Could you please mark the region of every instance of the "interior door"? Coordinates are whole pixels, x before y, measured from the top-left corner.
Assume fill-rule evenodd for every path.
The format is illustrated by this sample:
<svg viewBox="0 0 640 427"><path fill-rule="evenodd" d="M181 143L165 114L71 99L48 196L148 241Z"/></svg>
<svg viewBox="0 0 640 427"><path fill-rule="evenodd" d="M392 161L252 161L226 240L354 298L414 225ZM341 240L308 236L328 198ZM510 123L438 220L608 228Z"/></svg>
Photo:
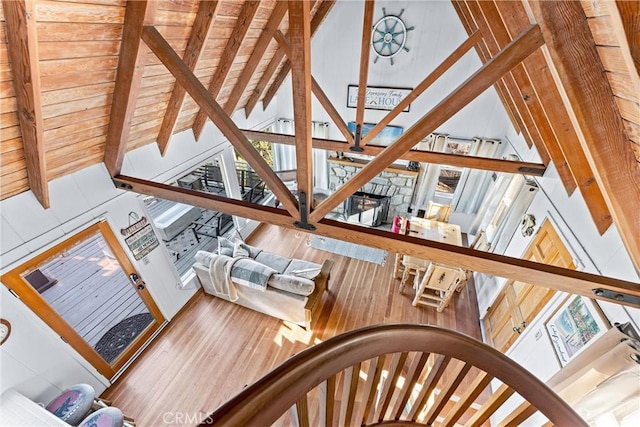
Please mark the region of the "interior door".
<svg viewBox="0 0 640 427"><path fill-rule="evenodd" d="M533 285L510 279L504 287L493 304L488 310L483 322L488 343L498 350L505 352L548 302L557 291L551 289ZM570 253L550 221L545 220L531 243L523 255L523 259L572 269L576 268Z"/></svg>
<svg viewBox="0 0 640 427"><path fill-rule="evenodd" d="M103 375L110 379L125 364L165 321L163 316L149 293L144 282L132 264L107 223L101 221L2 276L1 280L39 316Z"/></svg>
<svg viewBox="0 0 640 427"><path fill-rule="evenodd" d="M508 349L515 340L518 335L514 333L514 329L520 326L523 321L523 319L514 301L514 294L508 285L503 290L498 296L490 308L488 313L483 320L486 334L488 341L493 347L502 351Z"/></svg>

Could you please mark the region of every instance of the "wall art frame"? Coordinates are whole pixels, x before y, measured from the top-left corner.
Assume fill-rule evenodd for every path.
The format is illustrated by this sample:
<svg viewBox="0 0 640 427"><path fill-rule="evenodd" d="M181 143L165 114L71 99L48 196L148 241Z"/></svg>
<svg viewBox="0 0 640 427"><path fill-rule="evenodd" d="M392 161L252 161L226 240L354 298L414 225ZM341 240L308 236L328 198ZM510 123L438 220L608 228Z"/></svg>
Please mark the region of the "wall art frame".
<svg viewBox="0 0 640 427"><path fill-rule="evenodd" d="M551 340L556 355L562 367L566 366L574 357L594 342L610 328L610 324L604 316L600 308L593 300L577 295L567 296L554 312L544 323L545 328Z"/></svg>

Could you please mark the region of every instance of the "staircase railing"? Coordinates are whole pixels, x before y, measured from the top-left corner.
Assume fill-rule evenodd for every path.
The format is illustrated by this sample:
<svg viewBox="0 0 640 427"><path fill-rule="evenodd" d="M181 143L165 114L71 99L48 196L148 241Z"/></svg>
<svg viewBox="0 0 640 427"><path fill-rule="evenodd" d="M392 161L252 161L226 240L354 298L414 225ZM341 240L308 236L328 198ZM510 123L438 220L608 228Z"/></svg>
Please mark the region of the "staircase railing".
<svg viewBox="0 0 640 427"><path fill-rule="evenodd" d="M430 326L406 324L384 324L344 333L299 353L241 392L209 416L201 425L250 426L271 425L280 419L280 423L304 426L391 425L478 426L497 416L499 410L508 399L514 409L491 422L498 425L519 425L538 411L544 416L538 424L543 424L548 420L555 425L566 426L586 425L582 419L548 387L523 368L501 353L470 337L453 331ZM492 394L488 386L494 380L499 380Z"/></svg>

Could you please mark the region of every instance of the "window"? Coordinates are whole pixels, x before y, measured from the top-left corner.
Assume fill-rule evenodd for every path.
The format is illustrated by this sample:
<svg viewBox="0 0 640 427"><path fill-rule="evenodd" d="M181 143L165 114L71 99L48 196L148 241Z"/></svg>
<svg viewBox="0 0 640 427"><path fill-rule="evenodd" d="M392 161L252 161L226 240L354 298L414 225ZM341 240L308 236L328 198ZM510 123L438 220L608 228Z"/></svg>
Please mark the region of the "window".
<svg viewBox="0 0 640 427"><path fill-rule="evenodd" d="M435 201L441 203L449 203L453 198L461 178L463 172L463 168L460 168L448 166L441 166L435 193ZM471 149L472 143L451 138L448 138L443 151L446 153L458 155L468 155Z"/></svg>
<svg viewBox="0 0 640 427"><path fill-rule="evenodd" d="M458 186L462 173L463 169L445 166L441 166L435 193L436 199L433 201L440 202L438 198L446 202L452 199Z"/></svg>

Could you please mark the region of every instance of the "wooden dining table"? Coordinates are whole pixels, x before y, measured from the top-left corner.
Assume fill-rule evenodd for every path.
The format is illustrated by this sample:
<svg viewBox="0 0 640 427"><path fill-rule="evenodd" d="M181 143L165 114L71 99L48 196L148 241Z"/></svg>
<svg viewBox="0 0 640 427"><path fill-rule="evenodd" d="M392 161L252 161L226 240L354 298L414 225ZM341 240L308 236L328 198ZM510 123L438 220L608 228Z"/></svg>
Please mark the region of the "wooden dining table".
<svg viewBox="0 0 640 427"><path fill-rule="evenodd" d="M409 230L408 235L438 242L462 246L462 235L460 227L456 224L447 223L443 222L416 217L409 218ZM421 272L424 273L432 261L409 255L403 255L401 261L405 270L408 268L418 276ZM401 280L399 289L401 293L408 278L406 274L403 274L403 279ZM415 281L419 282L419 277L415 277Z"/></svg>
<svg viewBox="0 0 640 427"><path fill-rule="evenodd" d="M410 222L408 235L438 242L462 246L462 235L460 227L456 224L448 223L416 217L410 217ZM428 267L429 261L408 255L404 255L403 262Z"/></svg>

